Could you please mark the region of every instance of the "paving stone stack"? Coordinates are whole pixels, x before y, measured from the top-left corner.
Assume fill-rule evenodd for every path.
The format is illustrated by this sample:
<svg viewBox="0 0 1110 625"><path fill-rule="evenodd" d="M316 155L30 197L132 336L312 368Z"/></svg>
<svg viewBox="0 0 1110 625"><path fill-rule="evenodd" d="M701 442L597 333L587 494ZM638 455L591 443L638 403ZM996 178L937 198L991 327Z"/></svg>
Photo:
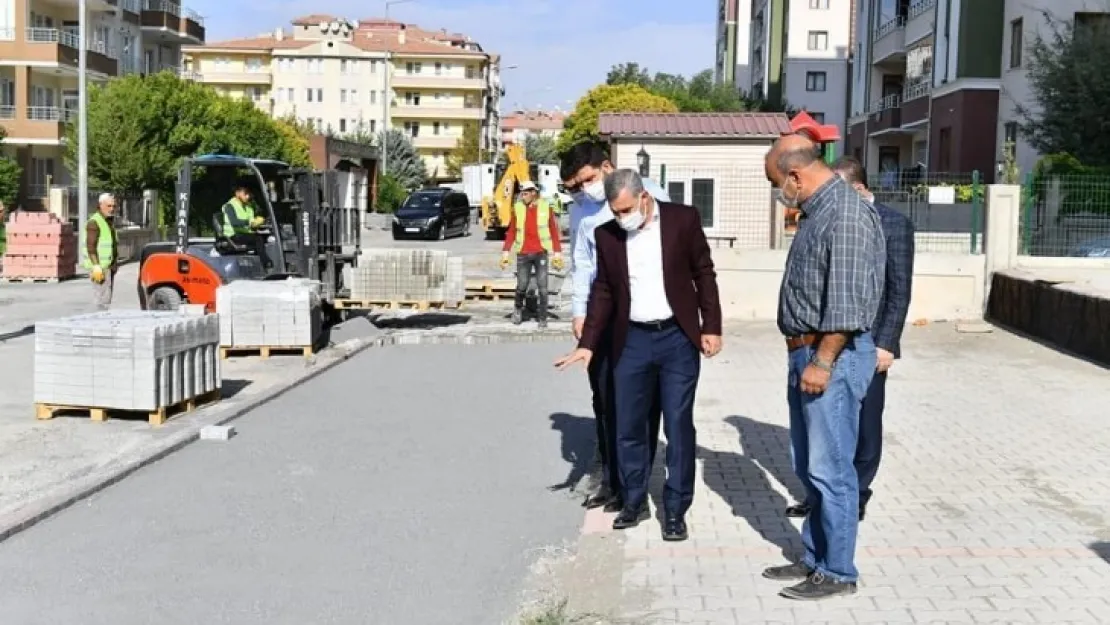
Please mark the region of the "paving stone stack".
<svg viewBox="0 0 1110 625"><path fill-rule="evenodd" d="M366 249L361 252L357 268L348 272L345 282L351 286L351 299L375 302L420 302L456 304L465 299L465 284L462 257L451 256L446 251L428 250Z"/></svg>
<svg viewBox="0 0 1110 625"><path fill-rule="evenodd" d="M36 279L55 280L71 278L75 275L77 262L77 237L71 225L63 222L51 213L19 211L13 213L6 226L7 245L3 260L3 279Z"/></svg>
<svg viewBox="0 0 1110 625"><path fill-rule="evenodd" d="M100 312L37 323L35 332L34 399L36 403L150 412L200 397L221 388L220 358L218 353L219 321L215 315L200 316L171 312L121 310Z"/></svg>
<svg viewBox="0 0 1110 625"><path fill-rule="evenodd" d="M216 311L220 318L220 344L224 347L306 347L315 345L322 331L321 282L297 278L280 281L237 281L217 288Z"/></svg>

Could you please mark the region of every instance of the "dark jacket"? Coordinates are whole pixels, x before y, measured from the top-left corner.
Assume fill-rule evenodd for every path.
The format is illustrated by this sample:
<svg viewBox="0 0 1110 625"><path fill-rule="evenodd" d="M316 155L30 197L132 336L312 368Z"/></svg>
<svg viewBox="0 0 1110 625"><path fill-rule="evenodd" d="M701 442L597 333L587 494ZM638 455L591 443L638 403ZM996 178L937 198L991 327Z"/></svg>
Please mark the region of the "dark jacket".
<svg viewBox="0 0 1110 625"><path fill-rule="evenodd" d="M880 203L873 203L880 216L886 244L886 265L883 295L877 315L872 327L872 336L877 347L889 351L897 358L901 357L900 341L905 324L911 297L915 248L914 243L914 227L909 218L891 208Z"/></svg>
<svg viewBox="0 0 1110 625"><path fill-rule="evenodd" d="M659 212L663 255L664 284L668 301L678 325L692 342L700 347L701 335L722 335L722 316L715 270L710 250L697 209L686 205L657 202L656 207ZM616 362L623 350L628 332L631 298L626 242L627 234L615 219L596 228L597 275L592 285L583 331L579 346L594 351L602 344L602 337L607 329L612 331L612 361Z"/></svg>

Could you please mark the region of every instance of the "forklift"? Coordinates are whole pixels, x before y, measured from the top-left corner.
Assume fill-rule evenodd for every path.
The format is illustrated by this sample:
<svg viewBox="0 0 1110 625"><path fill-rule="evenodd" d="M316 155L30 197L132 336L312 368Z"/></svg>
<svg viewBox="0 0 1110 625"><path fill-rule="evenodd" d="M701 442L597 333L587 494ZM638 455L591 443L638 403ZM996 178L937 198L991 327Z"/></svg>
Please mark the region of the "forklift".
<svg viewBox="0 0 1110 625"><path fill-rule="evenodd" d="M360 249L359 211L343 206L339 177L342 172L332 170L319 172L290 166L283 162L215 154L186 158L179 171L176 187L176 235L174 240L147 244L140 252L138 290L140 305L145 310L175 310L184 303L204 305L206 312L214 312L218 287L237 280L283 280L292 276L321 281L327 323L340 321L333 302L350 296L342 282L343 268L356 265ZM254 233L261 238L262 257L251 247L238 244L223 235L222 207L238 185L246 185L251 191L255 213L265 221ZM211 238L192 235L209 229L214 230Z"/></svg>

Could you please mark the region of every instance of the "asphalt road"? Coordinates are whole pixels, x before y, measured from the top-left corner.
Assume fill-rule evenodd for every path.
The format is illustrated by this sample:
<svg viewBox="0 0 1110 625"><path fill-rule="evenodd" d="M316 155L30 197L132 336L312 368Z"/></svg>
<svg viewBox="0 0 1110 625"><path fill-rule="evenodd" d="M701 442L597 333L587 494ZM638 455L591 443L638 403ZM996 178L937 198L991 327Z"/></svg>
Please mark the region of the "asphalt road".
<svg viewBox="0 0 1110 625"><path fill-rule="evenodd" d="M494 625L513 614L530 564L545 548L576 539L583 516L577 500L547 488L587 469L594 445L584 373L554 373L549 363L565 346L557 342L472 346L432 346L372 349L235 423L240 435L227 442L201 441L141 471L88 500L0 544L0 623L7 625L285 624Z"/></svg>

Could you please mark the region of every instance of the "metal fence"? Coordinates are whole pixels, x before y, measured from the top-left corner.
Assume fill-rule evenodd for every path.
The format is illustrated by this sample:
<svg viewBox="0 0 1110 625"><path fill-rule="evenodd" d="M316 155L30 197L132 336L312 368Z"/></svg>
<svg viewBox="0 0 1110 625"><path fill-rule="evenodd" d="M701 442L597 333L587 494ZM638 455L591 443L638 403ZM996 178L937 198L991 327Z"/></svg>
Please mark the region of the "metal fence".
<svg viewBox="0 0 1110 625"><path fill-rule="evenodd" d="M1019 227L1022 253L1034 256L1110 258L1110 176L1091 174L1037 177L1031 174L1026 177L1022 189L1022 215Z"/></svg>
<svg viewBox="0 0 1110 625"><path fill-rule="evenodd" d="M917 252L981 254L983 247L982 237L985 224L985 187L979 172L961 173L949 173L903 171L869 174L870 187L877 201L907 216L914 225Z"/></svg>

